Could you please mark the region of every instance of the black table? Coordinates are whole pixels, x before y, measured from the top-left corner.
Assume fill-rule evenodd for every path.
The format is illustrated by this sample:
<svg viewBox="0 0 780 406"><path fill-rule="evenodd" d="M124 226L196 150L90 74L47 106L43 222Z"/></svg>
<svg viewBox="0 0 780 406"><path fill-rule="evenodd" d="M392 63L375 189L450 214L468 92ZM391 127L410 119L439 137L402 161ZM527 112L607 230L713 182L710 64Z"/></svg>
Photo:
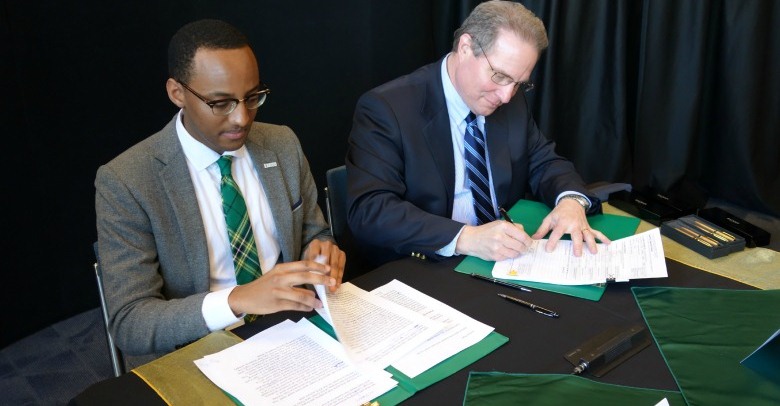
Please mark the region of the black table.
<svg viewBox="0 0 780 406"><path fill-rule="evenodd" d="M737 289L755 289L748 285L692 268L667 258L669 277L610 284L600 301L596 302L535 289L531 294L476 279L453 270L462 258L454 258L438 263L409 258L389 263L351 282L368 291L397 279L418 290L445 303L470 316L495 328L498 333L509 337L509 342L468 367L421 391L405 402L404 405L462 404L469 371L496 371L514 373L570 373L573 367L562 355L611 326L645 323L630 290L631 286L666 286ZM622 385L669 390L679 390L655 343L626 361L601 378L585 375L597 381ZM166 404L137 375L130 373L100 382L88 388L71 401L71 405L116 404ZM260 318L253 323L233 330L240 337L247 338L288 318L296 321L307 314L283 312ZM557 311L561 316L557 319L549 318L498 297L497 293L509 294Z"/></svg>

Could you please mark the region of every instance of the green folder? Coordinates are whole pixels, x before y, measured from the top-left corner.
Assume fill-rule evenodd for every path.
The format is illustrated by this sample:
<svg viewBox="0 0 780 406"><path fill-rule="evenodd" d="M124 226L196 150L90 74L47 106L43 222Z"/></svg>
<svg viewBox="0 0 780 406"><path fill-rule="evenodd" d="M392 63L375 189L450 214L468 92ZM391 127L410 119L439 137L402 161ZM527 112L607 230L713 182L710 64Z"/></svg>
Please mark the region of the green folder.
<svg viewBox="0 0 780 406"><path fill-rule="evenodd" d="M603 214L599 214L587 217L591 228L601 231L611 240L616 240L634 235L640 222L640 218ZM539 227L544 219L551 210L543 203L527 200L520 200L507 212L514 222L522 224L528 234L533 234ZM606 288L606 284L590 285L562 285L522 281L521 284L529 287L595 301L600 299ZM475 273L492 278L492 269L495 263L494 261L486 261L475 257L467 256L461 263L456 266L455 271L468 274ZM519 283L515 280L502 279L508 282ZM569 239L568 235L563 239Z"/></svg>
<svg viewBox="0 0 780 406"><path fill-rule="evenodd" d="M632 291L655 340L688 404L695 405L780 405L780 384L739 363L780 327L780 290L737 290L649 287L633 287Z"/></svg>
<svg viewBox="0 0 780 406"><path fill-rule="evenodd" d="M654 405L665 398L672 405L687 405L680 392L631 387L597 382L576 375L544 374L511 374L496 372L471 372L468 380L463 406L487 405L494 406L525 404L539 406L575 405L579 406L628 405Z"/></svg>
<svg viewBox="0 0 780 406"><path fill-rule="evenodd" d="M507 337L493 331L486 337L479 342L454 355L415 377L411 378L391 366L386 369L399 384L396 388L392 389L375 400L382 406L391 406L396 405L412 396L417 392L447 377L473 363L509 341ZM335 333L331 325L320 316L316 315L309 318L311 322L336 339Z"/></svg>

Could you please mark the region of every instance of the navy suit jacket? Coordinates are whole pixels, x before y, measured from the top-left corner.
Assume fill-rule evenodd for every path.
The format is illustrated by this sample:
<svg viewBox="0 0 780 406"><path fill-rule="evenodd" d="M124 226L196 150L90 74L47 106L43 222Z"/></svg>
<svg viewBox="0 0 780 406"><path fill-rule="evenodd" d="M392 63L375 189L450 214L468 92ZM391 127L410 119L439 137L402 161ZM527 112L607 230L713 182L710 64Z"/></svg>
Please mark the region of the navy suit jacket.
<svg viewBox="0 0 780 406"><path fill-rule="evenodd" d="M357 103L346 160L348 183L348 221L353 234L368 252L363 254L381 263L404 256L422 254L430 258L437 258L435 252L451 242L464 225L451 219L453 206L455 182L453 147L447 109L442 85L441 60L376 88L363 95ZM558 194L563 191L577 191L587 195L585 184L570 162L554 153L555 144L539 131L528 108L524 95L521 91L513 99L486 118L485 129L494 189L499 206L508 208L529 193L552 208Z"/></svg>

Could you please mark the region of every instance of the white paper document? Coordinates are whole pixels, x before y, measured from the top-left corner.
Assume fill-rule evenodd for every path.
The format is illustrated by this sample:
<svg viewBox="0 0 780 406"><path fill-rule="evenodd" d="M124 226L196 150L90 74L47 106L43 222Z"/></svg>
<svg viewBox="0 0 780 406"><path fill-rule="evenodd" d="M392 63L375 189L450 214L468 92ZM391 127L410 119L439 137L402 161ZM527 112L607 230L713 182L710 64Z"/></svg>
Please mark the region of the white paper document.
<svg viewBox="0 0 780 406"><path fill-rule="evenodd" d="M648 231L625 238L613 241L609 245L598 244L598 252L592 255L586 247L580 257L573 256L572 242L567 240L559 241L555 249L548 253L545 249L546 239L534 241L529 251L517 258L496 262L492 271L492 276L498 278L566 285L582 285L634 279L668 277L659 227Z"/></svg>
<svg viewBox="0 0 780 406"><path fill-rule="evenodd" d="M412 378L480 341L494 329L396 280L369 292L345 282L335 293L324 289L317 291L322 297L339 342L304 318L297 323L287 320L227 349L195 361L196 365L211 381L246 405L359 405L376 398L397 386L390 373L383 369L390 365Z"/></svg>
<svg viewBox="0 0 780 406"><path fill-rule="evenodd" d="M493 331L494 329L415 289L397 280L393 280L389 283L373 290L371 293L382 297L430 319L444 324L444 328L402 358L392 362L392 366L412 378L450 357L480 341Z"/></svg>
<svg viewBox="0 0 780 406"><path fill-rule="evenodd" d="M249 339L224 350L195 361L196 365L211 381L246 405L337 405L344 404L359 405L376 398L397 385L389 373L380 369L372 371L357 369L348 361L342 345L305 319L295 323L289 320L261 332Z"/></svg>
<svg viewBox="0 0 780 406"><path fill-rule="evenodd" d="M363 290L350 283L343 283L337 292L327 292L327 302L334 330L350 359L361 368L383 369L408 353L447 327L442 323L428 318L391 301Z"/></svg>
<svg viewBox="0 0 780 406"><path fill-rule="evenodd" d="M315 309L318 314L326 321L333 326L333 322L330 314L329 307L327 299L327 294L328 288L323 285L314 285L315 291L317 296L323 304L323 307Z"/></svg>

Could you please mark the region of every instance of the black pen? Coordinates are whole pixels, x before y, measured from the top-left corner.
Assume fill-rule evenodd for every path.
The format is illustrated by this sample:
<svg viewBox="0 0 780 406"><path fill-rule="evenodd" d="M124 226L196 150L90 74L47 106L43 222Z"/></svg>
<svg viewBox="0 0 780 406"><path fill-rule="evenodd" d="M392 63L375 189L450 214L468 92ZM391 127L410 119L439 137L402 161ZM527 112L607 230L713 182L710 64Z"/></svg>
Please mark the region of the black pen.
<svg viewBox="0 0 780 406"><path fill-rule="evenodd" d="M521 290L527 292L532 292L532 290L524 286L494 278L487 277L476 273L469 274L473 277L494 283L512 288Z"/></svg>
<svg viewBox="0 0 780 406"><path fill-rule="evenodd" d="M503 207L499 207L499 211L502 217L508 222L514 224L513 220L511 218L508 213Z"/></svg>
<svg viewBox="0 0 780 406"><path fill-rule="evenodd" d="M498 296L499 296L505 299L521 305L535 311L536 312L543 315L554 318L558 318L559 314L553 311L531 303L517 298L499 293Z"/></svg>

